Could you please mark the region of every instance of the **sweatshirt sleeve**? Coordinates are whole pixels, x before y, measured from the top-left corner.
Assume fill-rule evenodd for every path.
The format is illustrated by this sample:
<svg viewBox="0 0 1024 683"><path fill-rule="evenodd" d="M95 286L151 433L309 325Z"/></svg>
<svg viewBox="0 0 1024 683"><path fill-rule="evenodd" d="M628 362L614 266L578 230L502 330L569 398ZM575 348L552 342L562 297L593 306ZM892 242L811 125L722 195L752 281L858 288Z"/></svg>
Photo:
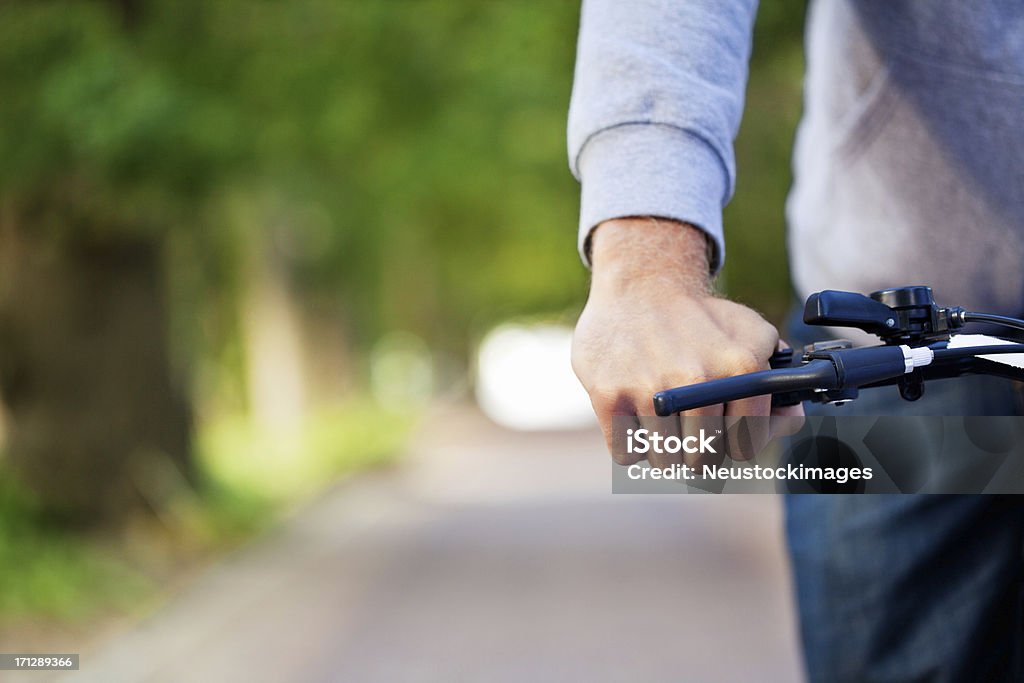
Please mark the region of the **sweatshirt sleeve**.
<svg viewBox="0 0 1024 683"><path fill-rule="evenodd" d="M717 272L725 257L721 211L732 195L736 178L733 142L741 120L756 0L583 0L574 83L569 113L568 140L570 168L582 187L578 246L586 264L585 244L592 228L606 219L649 215L691 223L709 234L716 248L712 266Z"/></svg>

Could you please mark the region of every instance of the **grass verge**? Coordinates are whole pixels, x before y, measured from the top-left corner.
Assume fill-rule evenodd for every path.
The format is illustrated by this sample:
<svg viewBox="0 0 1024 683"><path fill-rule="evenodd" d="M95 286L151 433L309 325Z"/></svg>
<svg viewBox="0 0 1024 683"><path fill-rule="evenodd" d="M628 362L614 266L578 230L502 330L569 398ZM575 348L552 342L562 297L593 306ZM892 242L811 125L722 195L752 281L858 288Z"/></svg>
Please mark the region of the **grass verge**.
<svg viewBox="0 0 1024 683"><path fill-rule="evenodd" d="M411 419L354 403L318 412L293 425L268 427L237 416L212 421L201 429L197 441L197 454L205 480L201 491L184 491L155 519L133 520L117 536L76 533L47 520L36 503L0 469L0 641L10 641L22 632L80 633L94 630L95 623L143 612L157 604L175 578L245 541L275 521L282 512L350 473L390 462L398 454L411 428Z"/></svg>

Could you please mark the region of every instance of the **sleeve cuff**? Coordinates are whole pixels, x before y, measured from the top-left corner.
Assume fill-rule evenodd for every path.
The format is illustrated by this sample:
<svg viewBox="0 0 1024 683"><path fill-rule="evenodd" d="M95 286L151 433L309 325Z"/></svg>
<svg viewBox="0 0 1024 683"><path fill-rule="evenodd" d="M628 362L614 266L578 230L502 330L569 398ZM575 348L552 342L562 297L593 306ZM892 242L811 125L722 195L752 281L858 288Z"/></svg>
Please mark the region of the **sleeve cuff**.
<svg viewBox="0 0 1024 683"><path fill-rule="evenodd" d="M689 223L703 230L711 239L715 247L711 267L715 274L724 262L725 250L721 211L731 195L731 176L726 165L711 145L701 137L683 129L661 124L628 124L607 129L594 135L582 148L577 166L582 187L578 248L585 264L590 267L585 247L591 231L597 225L609 219L640 216L652 216Z"/></svg>

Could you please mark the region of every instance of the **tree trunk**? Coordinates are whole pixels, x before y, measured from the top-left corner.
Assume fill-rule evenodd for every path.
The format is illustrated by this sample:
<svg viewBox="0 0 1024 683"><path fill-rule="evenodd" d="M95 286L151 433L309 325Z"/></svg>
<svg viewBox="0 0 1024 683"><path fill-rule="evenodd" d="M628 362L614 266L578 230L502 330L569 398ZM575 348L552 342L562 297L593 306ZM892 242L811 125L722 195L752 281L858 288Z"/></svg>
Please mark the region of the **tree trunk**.
<svg viewBox="0 0 1024 683"><path fill-rule="evenodd" d="M32 489L47 508L78 524L115 524L139 509L159 509L180 486L191 484L195 476L190 456L191 412L183 390L172 378L167 331L168 314L160 246L154 238L51 239L22 228L9 215L0 222L0 391L9 417L6 457L18 480Z"/></svg>

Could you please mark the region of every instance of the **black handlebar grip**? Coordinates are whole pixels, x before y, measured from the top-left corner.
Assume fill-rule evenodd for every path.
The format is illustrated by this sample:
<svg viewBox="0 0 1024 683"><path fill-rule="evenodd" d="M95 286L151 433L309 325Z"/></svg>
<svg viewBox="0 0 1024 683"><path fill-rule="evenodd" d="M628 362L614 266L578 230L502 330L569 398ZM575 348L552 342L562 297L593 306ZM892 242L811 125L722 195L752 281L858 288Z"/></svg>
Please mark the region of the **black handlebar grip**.
<svg viewBox="0 0 1024 683"><path fill-rule="evenodd" d="M838 388L839 378L836 367L832 361L824 359L816 359L800 366L768 370L665 390L654 395L653 401L656 415L665 416L694 409L762 395L791 391L805 390L810 388L828 390Z"/></svg>

